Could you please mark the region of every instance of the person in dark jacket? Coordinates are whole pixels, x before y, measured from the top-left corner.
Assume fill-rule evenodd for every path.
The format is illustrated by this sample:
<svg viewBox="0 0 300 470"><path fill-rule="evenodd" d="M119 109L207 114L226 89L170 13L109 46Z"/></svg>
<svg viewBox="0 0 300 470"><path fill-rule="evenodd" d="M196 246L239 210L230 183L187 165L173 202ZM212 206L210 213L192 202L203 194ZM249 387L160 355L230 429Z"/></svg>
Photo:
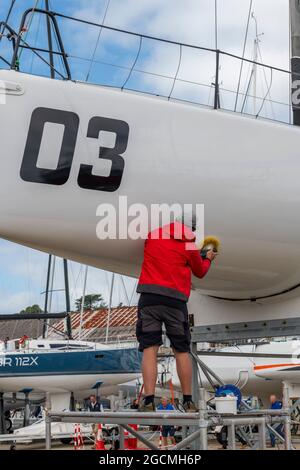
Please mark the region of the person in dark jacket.
<svg viewBox="0 0 300 470"><path fill-rule="evenodd" d="M96 395L91 395L89 398L88 410L91 412L100 412L101 410L101 406L97 399Z"/></svg>
<svg viewBox="0 0 300 470"><path fill-rule="evenodd" d="M270 397L270 408L274 410L282 409L282 402L279 400L278 400L276 395L272 394ZM276 432L283 437L283 431L284 427L282 423L273 426L273 427ZM270 431L271 447L273 448L275 447L276 441L276 436L271 432Z"/></svg>
<svg viewBox="0 0 300 470"><path fill-rule="evenodd" d="M143 352L142 369L144 384L145 398L139 409L141 411L155 411L154 395L157 378L157 355L159 347L163 344L162 339L162 324L165 325L167 335L175 354L177 370L181 384L183 396L183 405L186 411L190 412L197 411L192 399L191 389L192 377L192 366L189 353L190 349L190 335L187 304L191 288L191 274L201 279L206 275L216 254L213 250L207 252L206 259L202 258L195 244L196 217L192 214L184 214L180 220L160 228L150 233L145 243L144 254L144 259L138 285L137 292L141 294L138 306L138 318L136 328L136 333L139 344L139 350Z"/></svg>
<svg viewBox="0 0 300 470"><path fill-rule="evenodd" d="M96 395L92 395L89 397L89 401L88 408L89 412L100 412L101 410L101 406L97 399ZM92 426L95 442L96 443L97 434L98 430L98 425L97 423L93 423ZM93 449L95 449L95 443L92 448Z"/></svg>

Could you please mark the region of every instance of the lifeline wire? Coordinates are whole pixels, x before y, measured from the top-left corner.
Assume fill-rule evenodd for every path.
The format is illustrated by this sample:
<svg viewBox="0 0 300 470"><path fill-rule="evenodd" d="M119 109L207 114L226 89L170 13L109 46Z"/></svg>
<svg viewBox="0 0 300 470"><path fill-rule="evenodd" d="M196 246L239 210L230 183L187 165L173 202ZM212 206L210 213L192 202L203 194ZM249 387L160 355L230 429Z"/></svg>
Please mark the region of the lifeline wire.
<svg viewBox="0 0 300 470"><path fill-rule="evenodd" d="M103 17L102 24L100 29L95 47L93 54L88 72L86 78L86 83L89 79L90 75L94 61L94 60L96 53L101 37L103 29L103 26L105 22L108 11L110 4L110 0L108 0L108 1L105 12Z"/></svg>

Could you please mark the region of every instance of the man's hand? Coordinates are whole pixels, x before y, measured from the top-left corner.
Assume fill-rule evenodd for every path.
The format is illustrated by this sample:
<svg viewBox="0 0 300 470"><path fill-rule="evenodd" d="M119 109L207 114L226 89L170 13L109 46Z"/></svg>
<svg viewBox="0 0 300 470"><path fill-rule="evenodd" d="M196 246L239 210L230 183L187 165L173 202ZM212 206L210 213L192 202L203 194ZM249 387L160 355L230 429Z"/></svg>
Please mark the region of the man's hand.
<svg viewBox="0 0 300 470"><path fill-rule="evenodd" d="M208 259L211 261L213 261L216 257L219 254L213 251L215 250L211 250L207 252L206 257Z"/></svg>

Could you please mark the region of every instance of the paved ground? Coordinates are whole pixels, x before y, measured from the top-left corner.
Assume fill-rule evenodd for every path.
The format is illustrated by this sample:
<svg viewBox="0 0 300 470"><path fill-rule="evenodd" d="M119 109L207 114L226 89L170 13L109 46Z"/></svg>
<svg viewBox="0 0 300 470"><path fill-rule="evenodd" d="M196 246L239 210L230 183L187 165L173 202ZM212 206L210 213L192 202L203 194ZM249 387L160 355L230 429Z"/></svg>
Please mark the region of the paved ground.
<svg viewBox="0 0 300 470"><path fill-rule="evenodd" d="M17 444L16 450L44 450L46 445L42 442L38 442L31 444ZM74 450L73 444L68 445L64 445L61 443L53 440L52 446L52 450L70 450L70 451ZM218 450L222 451L223 450L219 443L212 439L209 443L209 450ZM296 450L300 450L300 441L298 437L297 441L294 441L294 446ZM10 445L0 445L0 450L10 450ZM237 450L246 450L250 448L246 447L243 447L237 443ZM93 450L90 442L85 445L85 450ZM282 445L280 445L279 448L273 449L268 448L268 450L284 450ZM157 445L159 444L158 440L154 441ZM140 446L144 448L144 444ZM106 447L109 449L109 446Z"/></svg>

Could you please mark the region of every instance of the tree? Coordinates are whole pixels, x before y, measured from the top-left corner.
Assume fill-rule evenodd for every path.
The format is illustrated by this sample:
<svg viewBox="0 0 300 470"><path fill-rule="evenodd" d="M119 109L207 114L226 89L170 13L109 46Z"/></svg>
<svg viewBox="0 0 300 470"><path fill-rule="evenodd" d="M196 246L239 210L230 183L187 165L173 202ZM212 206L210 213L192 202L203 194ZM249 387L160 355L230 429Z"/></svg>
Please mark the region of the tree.
<svg viewBox="0 0 300 470"><path fill-rule="evenodd" d="M39 305L35 304L31 306L29 306L21 311L19 312L22 314L33 314L42 313L43 311L40 307Z"/></svg>
<svg viewBox="0 0 300 470"><path fill-rule="evenodd" d="M89 294L85 296L83 311L84 310L95 310L108 307L104 300L102 294ZM78 312L81 310L82 298L83 297L78 298L75 302L76 311Z"/></svg>

